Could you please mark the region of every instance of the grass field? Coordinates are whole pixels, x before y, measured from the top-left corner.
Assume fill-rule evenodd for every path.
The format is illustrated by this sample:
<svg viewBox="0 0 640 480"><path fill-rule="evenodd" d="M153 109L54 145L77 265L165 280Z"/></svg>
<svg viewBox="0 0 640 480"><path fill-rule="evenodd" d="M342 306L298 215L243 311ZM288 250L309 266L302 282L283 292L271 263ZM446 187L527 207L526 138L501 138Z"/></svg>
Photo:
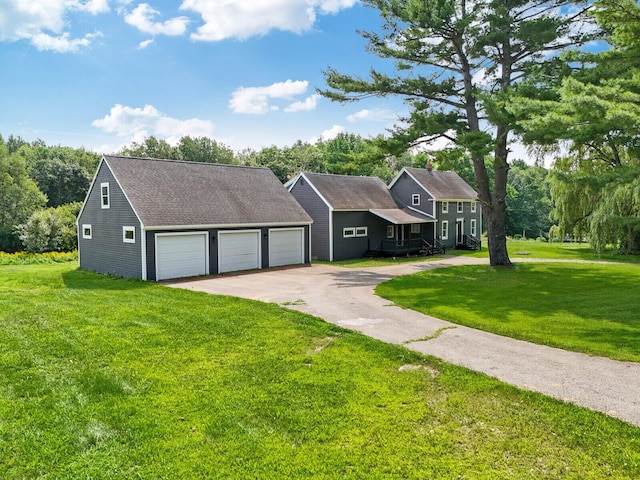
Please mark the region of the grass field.
<svg viewBox="0 0 640 480"><path fill-rule="evenodd" d="M556 243L540 242L533 240L518 240L508 239L507 245L510 258L515 261L525 258L562 259L571 260L600 261L608 261L628 263L640 263L640 255L622 255L610 250L602 254L596 254L587 243ZM414 256L410 257L384 258L362 258L331 262L314 262L349 268L366 268L418 261L430 261L443 258L441 256L427 257ZM488 258L489 256L486 244L486 239L483 239L483 245L480 251L469 251L450 249L446 251L446 255L461 255L479 258Z"/></svg>
<svg viewBox="0 0 640 480"><path fill-rule="evenodd" d="M640 430L620 421L536 394L522 391L479 374L350 332L303 314L268 304L168 288L149 283L123 280L76 270L74 264L0 266L0 478L118 478L168 479L215 478L311 478L404 479L445 478L528 479L532 478L629 479L640 478Z"/></svg>
<svg viewBox="0 0 640 480"><path fill-rule="evenodd" d="M613 264L553 263L522 263L511 269L494 269L487 266L469 266L433 270L396 278L377 286L376 293L403 307L410 308L452 322L527 341L619 360L640 361L640 296L637 289L640 284L640 269L639 265Z"/></svg>

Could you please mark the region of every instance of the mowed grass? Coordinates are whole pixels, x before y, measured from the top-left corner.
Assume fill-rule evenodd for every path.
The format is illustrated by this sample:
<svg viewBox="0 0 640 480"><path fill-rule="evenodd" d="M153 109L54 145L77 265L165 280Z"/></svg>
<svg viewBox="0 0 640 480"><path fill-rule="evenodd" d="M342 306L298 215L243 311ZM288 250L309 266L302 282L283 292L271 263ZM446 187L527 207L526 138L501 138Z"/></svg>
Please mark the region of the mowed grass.
<svg viewBox="0 0 640 480"><path fill-rule="evenodd" d="M138 281L128 281L76 270L74 265L0 266L0 478L190 479L213 478L255 479L326 478L386 479L465 478L507 479L532 478L640 478L640 429L611 418L530 392L525 392L478 374L330 325L319 319L270 304L180 290Z"/></svg>
<svg viewBox="0 0 640 480"><path fill-rule="evenodd" d="M640 361L640 265L565 263L522 263L511 269L470 266L438 269L393 279L377 287L376 293L403 307L410 308L445 320L498 334L532 342L619 360Z"/></svg>

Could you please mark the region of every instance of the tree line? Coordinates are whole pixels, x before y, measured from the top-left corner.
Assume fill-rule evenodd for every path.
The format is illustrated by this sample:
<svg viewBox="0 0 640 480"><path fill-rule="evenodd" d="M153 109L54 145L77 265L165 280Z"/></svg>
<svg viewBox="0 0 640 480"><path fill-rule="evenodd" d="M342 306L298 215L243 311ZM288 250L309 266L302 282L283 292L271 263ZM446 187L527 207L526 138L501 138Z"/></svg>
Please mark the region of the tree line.
<svg viewBox="0 0 640 480"><path fill-rule="evenodd" d="M59 146L48 146L40 140L29 143L21 138L10 135L6 141L0 134L0 177L2 181L0 192L0 251L12 252L23 250L34 252L72 250L78 246L75 220L100 160L101 156L88 150ZM470 185L475 186L471 159L458 150L446 150L413 154L406 152L398 156L385 153L380 145L381 139L366 139L355 134L343 133L335 138L312 144L299 141L293 145L284 147L271 146L256 150L251 149L235 152L227 146L206 137L182 137L176 146L152 136L123 148L116 155L253 166L268 168L284 183L300 172L377 176L387 183L405 166L424 168L429 161L436 169L457 171ZM551 204L549 186L546 182L548 170L517 160L512 167L509 195L509 232L514 235L537 236L545 235L551 225L549 218Z"/></svg>

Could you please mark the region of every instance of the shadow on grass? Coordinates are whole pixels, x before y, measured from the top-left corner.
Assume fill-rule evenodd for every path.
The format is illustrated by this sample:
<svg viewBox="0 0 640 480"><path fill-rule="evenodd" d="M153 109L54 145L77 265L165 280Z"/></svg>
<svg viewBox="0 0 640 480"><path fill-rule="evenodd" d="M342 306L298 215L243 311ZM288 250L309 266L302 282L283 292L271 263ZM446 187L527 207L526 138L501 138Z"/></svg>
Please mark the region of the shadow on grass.
<svg viewBox="0 0 640 480"><path fill-rule="evenodd" d="M152 288L154 284L144 281L136 279L126 279L112 275L101 274L91 271L78 269L62 273L62 278L66 288L77 290L103 290L126 291Z"/></svg>

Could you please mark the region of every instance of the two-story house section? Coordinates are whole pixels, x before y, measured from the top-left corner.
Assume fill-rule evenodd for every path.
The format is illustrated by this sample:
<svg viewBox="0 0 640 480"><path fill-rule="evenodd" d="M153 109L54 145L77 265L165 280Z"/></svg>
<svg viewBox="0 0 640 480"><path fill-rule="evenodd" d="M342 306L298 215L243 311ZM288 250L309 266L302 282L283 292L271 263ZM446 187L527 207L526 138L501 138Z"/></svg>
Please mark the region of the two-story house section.
<svg viewBox="0 0 640 480"><path fill-rule="evenodd" d="M398 202L402 205L435 218L434 229L435 238L447 248L462 248L475 249L480 248L480 242L482 230L482 215L481 206L477 198L477 192L455 172L449 171L436 171L429 165L425 169L409 167L404 167L389 185L389 189Z"/></svg>
<svg viewBox="0 0 640 480"><path fill-rule="evenodd" d="M424 249L423 239L432 239L434 217L412 208L406 208L398 204L383 181L376 177L351 176L302 172L285 185L291 193L314 221L311 231L312 258L331 261L362 257L367 254L395 256L413 254L417 254Z"/></svg>

